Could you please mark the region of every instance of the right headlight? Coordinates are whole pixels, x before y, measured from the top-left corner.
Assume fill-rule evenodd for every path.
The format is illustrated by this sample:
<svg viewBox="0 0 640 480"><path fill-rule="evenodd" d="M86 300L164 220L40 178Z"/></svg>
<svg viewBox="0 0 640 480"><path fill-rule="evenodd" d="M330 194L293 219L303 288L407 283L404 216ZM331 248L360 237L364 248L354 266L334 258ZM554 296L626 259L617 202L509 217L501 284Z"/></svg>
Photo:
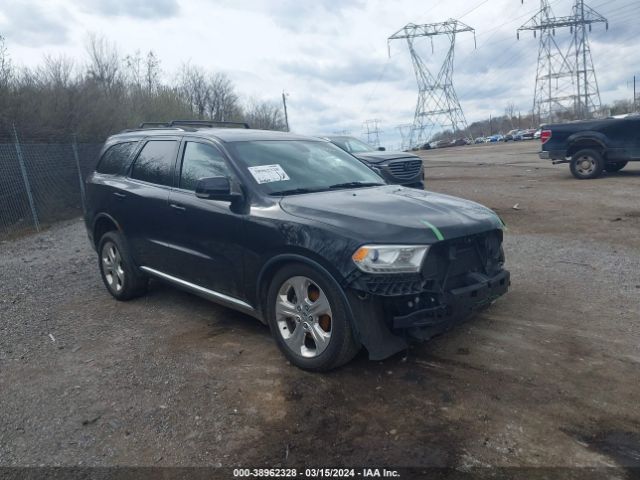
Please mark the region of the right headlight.
<svg viewBox="0 0 640 480"><path fill-rule="evenodd" d="M369 273L415 273L419 272L423 261L429 247L422 245L365 245L356 250L352 256L354 262L360 270Z"/></svg>

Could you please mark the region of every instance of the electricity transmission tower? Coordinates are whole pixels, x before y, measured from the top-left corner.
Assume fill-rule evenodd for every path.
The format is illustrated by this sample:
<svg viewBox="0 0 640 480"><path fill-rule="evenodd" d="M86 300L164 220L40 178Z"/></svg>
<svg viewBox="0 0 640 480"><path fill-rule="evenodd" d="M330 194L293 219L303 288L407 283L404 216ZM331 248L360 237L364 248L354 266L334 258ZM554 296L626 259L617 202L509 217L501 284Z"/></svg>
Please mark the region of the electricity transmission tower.
<svg viewBox="0 0 640 480"><path fill-rule="evenodd" d="M363 125L363 134L367 136L367 143L375 147L380 147L380 142L379 135L381 132L378 127L380 120L376 119L371 119L365 121Z"/></svg>
<svg viewBox="0 0 640 480"><path fill-rule="evenodd" d="M389 37L388 42L389 47L391 40L406 39L411 56L418 87L418 98L415 111L413 125L409 133L408 146L412 147L423 143L429 140L436 129L450 129L454 132L467 132L468 126L453 86L453 71L454 51L456 35L463 32L473 32L475 41L475 30L467 25L455 19L450 19L444 22L418 25L410 23ZM446 35L450 43L449 49L439 70L435 76L427 67L417 44L421 38L428 38L431 42L431 53L433 53L433 36Z"/></svg>
<svg viewBox="0 0 640 480"><path fill-rule="evenodd" d="M402 151L407 150L411 147L409 142L410 140L410 135L413 125L411 124L400 124L395 127L399 133L401 138L401 144L400 148Z"/></svg>
<svg viewBox="0 0 640 480"><path fill-rule="evenodd" d="M588 39L588 33L593 23L605 23L608 30L608 23L606 19L584 3L584 0L575 0L571 16L554 17L548 0L541 0L540 9L531 19L517 30L518 39L521 31L540 32L540 39L534 97L533 111L541 121L545 119L550 122L561 118L567 114L573 113L576 118L588 118L600 109L601 101ZM573 35L568 49L564 53L555 38L556 29L568 27Z"/></svg>

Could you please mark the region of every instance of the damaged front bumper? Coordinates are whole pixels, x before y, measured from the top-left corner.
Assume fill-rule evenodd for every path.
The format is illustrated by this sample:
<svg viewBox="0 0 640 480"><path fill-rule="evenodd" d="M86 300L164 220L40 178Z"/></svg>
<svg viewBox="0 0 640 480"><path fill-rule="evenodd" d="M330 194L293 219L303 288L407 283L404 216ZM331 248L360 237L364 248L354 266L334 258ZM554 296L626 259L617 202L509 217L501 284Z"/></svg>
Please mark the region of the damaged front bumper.
<svg viewBox="0 0 640 480"><path fill-rule="evenodd" d="M442 333L465 320L476 311L489 304L508 291L511 273L503 268L502 231L497 230L476 235L440 242L431 247L419 274L399 275L373 275L355 271L348 277L345 285L353 315L356 334L360 341L367 349L372 360L381 360L407 348L409 339L426 340Z"/></svg>
<svg viewBox="0 0 640 480"><path fill-rule="evenodd" d="M407 349L410 339L424 341L443 333L466 320L476 311L489 304L508 291L510 283L510 273L505 269L490 277L474 274L475 282L440 294L432 292L416 292L409 295L391 296L373 295L352 290L347 293L353 313L356 336L367 350L371 360L381 360Z"/></svg>
<svg viewBox="0 0 640 480"><path fill-rule="evenodd" d="M404 329L436 326L445 322L456 323L463 320L479 308L489 304L502 295L507 292L510 282L510 274L507 270L503 270L492 278L476 273L477 282L469 285L451 290L443 295L444 302L439 305L418 310L405 315L396 316L392 317L392 329Z"/></svg>

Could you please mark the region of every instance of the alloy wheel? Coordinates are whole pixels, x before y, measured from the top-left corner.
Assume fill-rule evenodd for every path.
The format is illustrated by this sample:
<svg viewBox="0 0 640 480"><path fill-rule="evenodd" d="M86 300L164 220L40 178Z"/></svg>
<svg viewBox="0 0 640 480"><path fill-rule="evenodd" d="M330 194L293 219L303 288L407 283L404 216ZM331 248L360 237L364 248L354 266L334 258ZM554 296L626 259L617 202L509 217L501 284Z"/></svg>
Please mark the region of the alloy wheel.
<svg viewBox="0 0 640 480"><path fill-rule="evenodd" d="M330 303L325 293L313 280L304 276L296 276L290 278L283 283L278 292L275 306L276 312L276 320L279 334L290 349L296 354L306 358L312 358L322 354L329 344L331 338L332 314Z"/></svg>
<svg viewBox="0 0 640 480"><path fill-rule="evenodd" d="M125 273L123 268L121 255L115 243L109 241L105 243L102 249L101 259L103 268L103 274L108 285L114 292L118 293L123 289L125 280Z"/></svg>

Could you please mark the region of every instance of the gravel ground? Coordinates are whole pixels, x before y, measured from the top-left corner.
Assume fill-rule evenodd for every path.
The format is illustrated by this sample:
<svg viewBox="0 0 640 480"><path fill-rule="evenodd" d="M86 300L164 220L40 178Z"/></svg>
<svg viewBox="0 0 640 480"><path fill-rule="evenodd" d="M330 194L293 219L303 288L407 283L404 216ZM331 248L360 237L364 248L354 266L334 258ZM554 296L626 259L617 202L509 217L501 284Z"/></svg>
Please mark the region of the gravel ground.
<svg viewBox="0 0 640 480"><path fill-rule="evenodd" d="M272 341L267 328L250 318L154 281L147 296L124 304L111 299L99 279L96 259L79 220L56 225L43 233L0 244L0 466L50 465L241 466L333 465L446 466L462 469L484 466L640 467L640 163L596 181L573 181L566 166L552 166L536 158L537 141L517 144L473 146L423 152L430 189L477 200L497 210L509 226L505 246L513 283L511 291L475 319L447 334L383 362L369 362L363 354L343 369L324 375L306 373L287 364ZM614 478L625 478L623 469L608 472Z"/></svg>

